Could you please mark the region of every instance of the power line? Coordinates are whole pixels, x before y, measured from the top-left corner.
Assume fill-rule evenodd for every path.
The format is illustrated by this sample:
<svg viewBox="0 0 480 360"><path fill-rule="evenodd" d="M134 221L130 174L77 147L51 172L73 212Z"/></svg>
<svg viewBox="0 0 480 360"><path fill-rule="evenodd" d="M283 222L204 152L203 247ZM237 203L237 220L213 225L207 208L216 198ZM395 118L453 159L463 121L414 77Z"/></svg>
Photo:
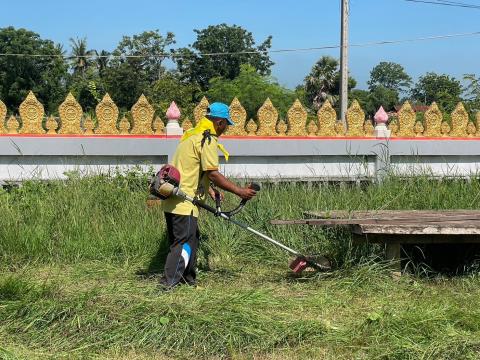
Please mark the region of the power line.
<svg viewBox="0 0 480 360"><path fill-rule="evenodd" d="M422 0L403 0L409 2L421 3L439 5L455 7L469 8L474 9L480 10L480 6L478 5L464 3L453 1L444 1L440 0L436 1Z"/></svg>
<svg viewBox="0 0 480 360"><path fill-rule="evenodd" d="M168 58L185 58L197 56L216 56L237 55L260 54L258 53L267 54L303 52L332 49L338 49L342 45L325 45L325 46L302 48L292 48L288 49L244 51L236 52L197 53L187 54L162 53L151 55L96 55L74 56L67 56L59 54L36 54L14 53L0 53L0 56L35 57L43 57L72 59L79 58L89 58L93 59L102 58L155 58L159 57ZM376 41L352 44L349 44L349 47L365 47L413 42L447 39L452 38L472 36L476 36L480 35L480 31L475 32L450 34L421 37L408 39ZM415 1L413 0L404 0L407 1Z"/></svg>

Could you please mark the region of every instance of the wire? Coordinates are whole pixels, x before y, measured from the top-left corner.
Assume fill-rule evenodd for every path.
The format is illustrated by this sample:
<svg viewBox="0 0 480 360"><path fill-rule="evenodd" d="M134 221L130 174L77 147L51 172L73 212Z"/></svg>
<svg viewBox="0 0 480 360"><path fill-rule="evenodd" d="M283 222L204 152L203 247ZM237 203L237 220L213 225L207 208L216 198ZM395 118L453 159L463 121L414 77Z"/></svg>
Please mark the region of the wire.
<svg viewBox="0 0 480 360"><path fill-rule="evenodd" d="M162 53L151 55L99 55L71 56L67 56L59 54L44 54L0 53L0 56L35 57L44 57L72 59L79 58L156 58L160 57L167 58L182 58L198 56L213 56L237 55L260 54L258 53L267 54L301 52L322 50L329 49L336 49L342 47L339 45L327 45L316 47L269 50L242 51L240 52L227 52L205 53L180 54L170 53ZM408 39L375 41L355 44L350 44L349 47L367 47L379 45L397 44L404 43L422 41L446 39L459 37L476 36L480 35L480 31L475 32L461 33L421 37ZM404 0L407 1L415 1L413 0Z"/></svg>
<svg viewBox="0 0 480 360"><path fill-rule="evenodd" d="M440 0L436 1L422 0L403 0L408 2L423 3L430 4L447 6L458 7L475 9L480 10L480 5L475 5L452 1L444 1Z"/></svg>

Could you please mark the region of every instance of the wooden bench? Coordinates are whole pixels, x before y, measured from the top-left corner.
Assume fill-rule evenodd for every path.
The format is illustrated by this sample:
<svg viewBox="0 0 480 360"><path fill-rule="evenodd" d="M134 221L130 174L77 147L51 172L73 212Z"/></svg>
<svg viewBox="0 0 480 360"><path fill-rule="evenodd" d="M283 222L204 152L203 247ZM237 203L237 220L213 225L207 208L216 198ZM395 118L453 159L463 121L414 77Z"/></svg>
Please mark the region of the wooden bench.
<svg viewBox="0 0 480 360"><path fill-rule="evenodd" d="M339 226L348 227L354 236L355 241L379 243L384 243L386 259L390 260L395 271L401 271L401 249L403 244L474 243L480 243L480 210L443 210L439 211L429 210L382 210L380 211L356 211L350 212L344 211L310 212L303 213L307 219L293 220L272 220L271 223L278 225L301 224L326 227Z"/></svg>

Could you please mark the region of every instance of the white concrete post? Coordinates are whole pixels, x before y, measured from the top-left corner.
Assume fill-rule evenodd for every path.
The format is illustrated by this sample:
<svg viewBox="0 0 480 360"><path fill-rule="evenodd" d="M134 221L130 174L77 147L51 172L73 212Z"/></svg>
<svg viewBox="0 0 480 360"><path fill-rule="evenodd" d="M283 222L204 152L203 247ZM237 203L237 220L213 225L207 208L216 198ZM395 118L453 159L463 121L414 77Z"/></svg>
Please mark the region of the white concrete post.
<svg viewBox="0 0 480 360"><path fill-rule="evenodd" d="M375 123L374 136L377 138L389 138L391 135L391 130L388 130L386 124L388 120L388 115L385 111L382 106L381 106L374 116Z"/></svg>
<svg viewBox="0 0 480 360"><path fill-rule="evenodd" d="M180 117L181 113L176 104L173 100L170 106L166 112L166 116L168 121L166 126L165 128L165 132L167 136L174 136L183 135L183 130L180 126L178 121Z"/></svg>

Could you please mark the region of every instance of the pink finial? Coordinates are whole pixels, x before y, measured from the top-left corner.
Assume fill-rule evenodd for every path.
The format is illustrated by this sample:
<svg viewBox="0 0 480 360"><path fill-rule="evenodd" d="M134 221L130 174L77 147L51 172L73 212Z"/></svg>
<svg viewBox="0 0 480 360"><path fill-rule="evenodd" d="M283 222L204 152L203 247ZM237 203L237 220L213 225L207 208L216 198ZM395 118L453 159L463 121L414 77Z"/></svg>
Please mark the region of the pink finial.
<svg viewBox="0 0 480 360"><path fill-rule="evenodd" d="M181 114L179 109L174 101L172 101L166 113L166 115L167 119L176 120L177 120L180 118Z"/></svg>
<svg viewBox="0 0 480 360"><path fill-rule="evenodd" d="M388 120L388 115L383 108L383 106L381 106L374 116L375 123L378 124L386 124Z"/></svg>

